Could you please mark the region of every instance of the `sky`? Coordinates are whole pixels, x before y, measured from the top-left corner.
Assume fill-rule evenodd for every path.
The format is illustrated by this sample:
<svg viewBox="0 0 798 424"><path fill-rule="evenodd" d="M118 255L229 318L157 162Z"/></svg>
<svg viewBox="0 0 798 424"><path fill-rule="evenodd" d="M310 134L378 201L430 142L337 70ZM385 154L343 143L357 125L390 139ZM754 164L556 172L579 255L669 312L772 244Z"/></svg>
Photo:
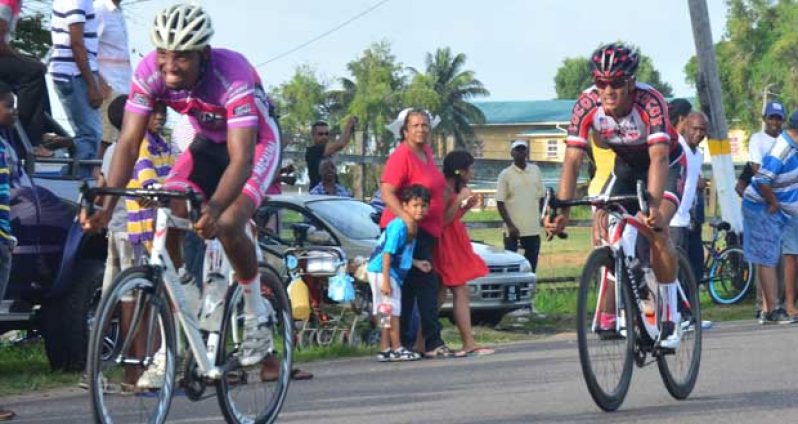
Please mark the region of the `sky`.
<svg viewBox="0 0 798 424"><path fill-rule="evenodd" d="M355 59L373 42L388 41L399 63L423 70L426 53L448 45L456 53L467 55L466 65L491 93L487 100L539 100L555 98L554 77L564 58L589 55L600 43L622 40L638 45L643 54L650 56L665 81L671 84L676 96L694 96L694 89L686 83L683 68L695 51L687 0L575 0L569 1L541 0L362 0L198 0L210 13L215 31L211 45L239 51L256 65L266 86L277 86L291 78L297 66L307 64L314 68L320 77L329 81L348 75L345 64ZM137 54L152 51L149 35L153 15L174 0L124 0L122 6L128 19L131 47ZM724 0L707 0L714 42L721 38L725 30L726 7ZM271 60L325 33L366 11L364 15L291 54Z"/></svg>

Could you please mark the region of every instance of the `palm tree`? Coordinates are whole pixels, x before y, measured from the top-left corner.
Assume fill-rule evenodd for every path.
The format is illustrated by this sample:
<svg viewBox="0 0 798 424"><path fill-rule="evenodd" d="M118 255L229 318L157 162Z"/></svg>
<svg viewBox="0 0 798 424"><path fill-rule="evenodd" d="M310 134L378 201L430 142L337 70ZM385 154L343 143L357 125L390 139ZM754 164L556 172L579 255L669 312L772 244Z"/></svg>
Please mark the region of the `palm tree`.
<svg viewBox="0 0 798 424"><path fill-rule="evenodd" d="M489 95L489 92L475 76L474 71L463 69L466 61L466 55L462 53L453 56L450 47L436 49L435 53L426 53L426 74L439 98L437 110L430 111L441 118L440 124L436 127L435 132L438 136L441 144L445 151L445 142L448 136L453 136L456 148L468 148L472 146L475 140L471 125L484 123L485 117L480 109L467 101L473 98ZM418 74L417 70L410 68L411 72Z"/></svg>

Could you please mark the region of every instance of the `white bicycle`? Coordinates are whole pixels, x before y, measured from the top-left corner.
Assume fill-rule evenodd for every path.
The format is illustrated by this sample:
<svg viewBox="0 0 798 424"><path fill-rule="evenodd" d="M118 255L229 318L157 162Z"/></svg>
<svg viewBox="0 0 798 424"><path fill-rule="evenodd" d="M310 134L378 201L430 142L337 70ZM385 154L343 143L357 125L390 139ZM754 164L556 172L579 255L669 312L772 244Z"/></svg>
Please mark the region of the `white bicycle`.
<svg viewBox="0 0 798 424"><path fill-rule="evenodd" d="M232 423L272 423L278 415L288 392L293 355L293 332L290 306L283 280L277 270L266 264L260 263L262 293L273 326L271 353L262 362L250 367L242 367L239 361L242 349L244 322L243 291L233 279L227 260L217 241L206 242L206 263L201 314L187 298L187 288L182 285L166 247L170 227L192 232L192 222L198 218L201 199L198 194L155 189L124 189L90 188L84 186L80 203L91 215L95 196L112 195L152 199L157 203L154 240L148 264L127 269L117 276L99 304L92 328L87 359L89 387L95 421L102 423L163 423L167 417L173 396L181 391L192 401L213 397L214 393L205 394L207 386L216 386L215 395L226 421ZM155 389L137 384L142 374L156 370L163 374L163 381ZM173 216L168 204L174 199L186 201L192 220ZM178 345L182 343L180 327L187 343L183 356L182 379L178 382Z"/></svg>

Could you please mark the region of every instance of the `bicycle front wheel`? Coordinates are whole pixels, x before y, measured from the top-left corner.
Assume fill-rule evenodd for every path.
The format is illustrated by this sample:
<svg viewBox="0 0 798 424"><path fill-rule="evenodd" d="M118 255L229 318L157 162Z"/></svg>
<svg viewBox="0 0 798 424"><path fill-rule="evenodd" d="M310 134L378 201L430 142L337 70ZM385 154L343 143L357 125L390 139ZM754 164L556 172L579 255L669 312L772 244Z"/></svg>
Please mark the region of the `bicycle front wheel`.
<svg viewBox="0 0 798 424"><path fill-rule="evenodd" d="M607 246L592 251L588 258L580 279L577 309L577 332L580 361L583 375L592 398L599 407L606 411L614 411L622 404L628 391L633 369L634 332L629 291L623 288L621 296L623 305L615 305L615 289L621 285L616 285L614 274L614 258ZM618 325L612 325L606 329L599 328L599 316L601 312L614 316Z"/></svg>
<svg viewBox="0 0 798 424"><path fill-rule="evenodd" d="M681 345L672 353L660 353L657 359L658 368L663 381L669 393L675 398L680 400L687 398L694 388L698 376L702 349L702 340L701 313L697 285L689 263L683 253L678 252L678 282L680 286L678 298L681 317L680 330L682 334Z"/></svg>
<svg viewBox="0 0 798 424"><path fill-rule="evenodd" d="M163 423L167 417L174 390L176 341L174 320L171 310L163 294L155 288L153 281L153 270L149 267L141 266L127 269L116 278L109 292L105 294L98 308L89 342L87 378L95 421L102 423Z"/></svg>
<svg viewBox="0 0 798 424"><path fill-rule="evenodd" d="M754 265L745 260L743 250L739 247L735 246L726 248L720 253L716 262L710 271L708 287L708 291L711 298L716 304L733 304L742 301L749 294L754 278Z"/></svg>
<svg viewBox="0 0 798 424"><path fill-rule="evenodd" d="M261 287L264 300L270 303L274 312L272 319L272 339L273 351L262 362L251 367L237 367L226 373L217 383L217 395L220 407L228 423L271 423L275 421L281 409L287 394L292 370L293 352L293 324L290 305L284 285L272 267L261 268ZM240 354L244 336L244 323L243 290L238 286L235 290L231 290L226 303L225 321L221 333L221 344L219 352L218 363L225 363Z"/></svg>

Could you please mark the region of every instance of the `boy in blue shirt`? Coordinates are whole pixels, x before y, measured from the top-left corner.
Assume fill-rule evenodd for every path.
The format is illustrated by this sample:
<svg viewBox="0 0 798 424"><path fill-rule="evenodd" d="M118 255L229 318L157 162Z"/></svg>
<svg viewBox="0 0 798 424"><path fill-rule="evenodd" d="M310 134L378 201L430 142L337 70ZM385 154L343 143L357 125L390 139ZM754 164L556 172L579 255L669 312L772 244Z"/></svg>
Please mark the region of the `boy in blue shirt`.
<svg viewBox="0 0 798 424"><path fill-rule="evenodd" d="M378 315L381 303L390 305L390 327L381 329L380 351L377 357L379 362L394 361L410 361L420 359L420 355L401 346L400 337L401 297L401 285L412 265L429 273L432 267L429 261L413 260L413 252L415 245L415 239L409 236L407 227L404 221L397 217L390 222L381 236L368 264L368 278L373 296L373 314ZM430 191L417 183L406 188L401 192L400 197L403 209L418 223L428 212L430 197Z"/></svg>

